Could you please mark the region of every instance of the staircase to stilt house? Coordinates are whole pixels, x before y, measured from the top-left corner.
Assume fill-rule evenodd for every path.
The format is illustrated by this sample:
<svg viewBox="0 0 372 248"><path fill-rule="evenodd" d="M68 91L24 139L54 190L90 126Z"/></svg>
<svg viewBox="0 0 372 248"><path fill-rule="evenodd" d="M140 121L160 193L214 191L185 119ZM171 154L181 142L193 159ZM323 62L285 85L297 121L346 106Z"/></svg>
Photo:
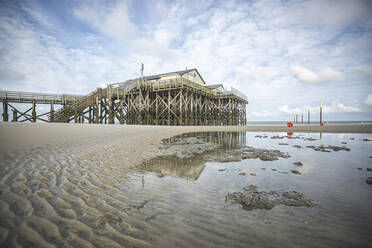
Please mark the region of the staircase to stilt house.
<svg viewBox="0 0 372 248"><path fill-rule="evenodd" d="M94 105L96 101L96 97L99 96L98 91L97 89L89 94L81 98L75 102L68 105L66 105L60 109L54 112L53 117L49 114L49 120L55 122L69 122L73 116L77 113L81 113L82 112L88 107Z"/></svg>
<svg viewBox="0 0 372 248"><path fill-rule="evenodd" d="M100 88L81 98L72 104L66 105L62 108L54 112L53 116L49 113L49 121L56 122L69 122L75 115L83 112L88 107L96 104L96 99L100 100L103 98L112 97L112 90L114 86L117 93L117 99L119 99L119 95L125 95L133 89L139 86L138 80L129 80L124 82L108 85L108 87L103 89Z"/></svg>

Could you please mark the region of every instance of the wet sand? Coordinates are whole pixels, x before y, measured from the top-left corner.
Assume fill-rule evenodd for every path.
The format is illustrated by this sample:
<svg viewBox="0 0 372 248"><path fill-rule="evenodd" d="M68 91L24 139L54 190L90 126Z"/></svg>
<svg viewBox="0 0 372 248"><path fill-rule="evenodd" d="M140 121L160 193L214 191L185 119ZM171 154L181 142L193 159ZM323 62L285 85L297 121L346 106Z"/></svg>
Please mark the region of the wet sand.
<svg viewBox="0 0 372 248"><path fill-rule="evenodd" d="M39 146L54 144L68 144L72 146L78 146L83 145L87 147L106 144L116 145L118 142L125 146L125 141L130 141L146 149L142 145L159 142L162 139L187 132L210 131L232 131L255 132L290 132L313 133L372 133L372 125L350 125L314 126L300 125L290 128L283 126L186 126L142 126L126 125L127 126L118 125L83 124L45 123L0 123L0 151L5 152L17 151Z"/></svg>
<svg viewBox="0 0 372 248"><path fill-rule="evenodd" d="M186 132L209 131L249 131L272 132L315 132L372 133L371 126L333 126L319 127L315 126L290 128L274 126L256 127L199 127L135 126L106 125L33 123L0 123L0 244L5 247L150 247L152 242L149 233L156 232L156 227L135 217L132 213L144 206L146 202L133 203L125 193L131 183L127 174L136 170L135 166L159 154L159 145L163 139Z"/></svg>

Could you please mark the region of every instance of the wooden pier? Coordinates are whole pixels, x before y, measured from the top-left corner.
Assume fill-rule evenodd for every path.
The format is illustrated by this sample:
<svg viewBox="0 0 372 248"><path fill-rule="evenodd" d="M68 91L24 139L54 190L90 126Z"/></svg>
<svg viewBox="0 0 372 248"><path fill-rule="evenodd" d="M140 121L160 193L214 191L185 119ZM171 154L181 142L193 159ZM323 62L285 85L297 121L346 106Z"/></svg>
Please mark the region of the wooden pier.
<svg viewBox="0 0 372 248"><path fill-rule="evenodd" d="M79 100L83 95L56 94L38 93L28 92L10 91L6 91L0 90L0 101L2 102L3 110L3 115L2 113L3 121L5 122L9 121L9 110L12 114L12 122L23 122L27 121L36 122L36 120L48 122L53 119L54 113L54 105L63 105L63 106L71 104ZM37 115L36 108L36 104L46 104L50 105L50 111L42 114ZM25 111L21 111L16 108L12 103L18 103L31 104L30 108Z"/></svg>
<svg viewBox="0 0 372 248"><path fill-rule="evenodd" d="M188 79L183 76L191 73L200 75L196 69L189 70L148 77L144 77L119 83L110 84L105 88L98 88L86 96L30 93L4 91L0 91L0 99L3 103L3 120L8 122L8 106L13 110L13 121L34 121L39 120L53 122L98 123L119 124L170 125L246 125L246 110L247 98L237 90L225 91L214 90L202 84ZM27 103L32 104L31 108L24 113L11 106L12 102ZM50 104L50 111L41 115L36 114L36 104ZM54 111L54 104L64 105L58 110Z"/></svg>

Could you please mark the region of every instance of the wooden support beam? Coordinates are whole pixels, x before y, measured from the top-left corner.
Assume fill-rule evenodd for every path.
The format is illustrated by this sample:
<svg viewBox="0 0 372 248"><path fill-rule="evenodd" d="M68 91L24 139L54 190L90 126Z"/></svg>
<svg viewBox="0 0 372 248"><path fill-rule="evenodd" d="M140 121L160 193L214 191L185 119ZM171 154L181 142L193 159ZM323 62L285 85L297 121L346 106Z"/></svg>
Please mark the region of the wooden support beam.
<svg viewBox="0 0 372 248"><path fill-rule="evenodd" d="M50 107L50 121L53 122L54 120L54 104L52 100Z"/></svg>
<svg viewBox="0 0 372 248"><path fill-rule="evenodd" d="M108 100L108 124L114 124L114 120L115 118L114 113L114 109L113 100L112 98Z"/></svg>
<svg viewBox="0 0 372 248"><path fill-rule="evenodd" d="M36 112L36 105L35 101L32 101L32 122L36 122L36 117L37 119Z"/></svg>
<svg viewBox="0 0 372 248"><path fill-rule="evenodd" d="M7 101L3 101L3 112L2 117L3 115L3 120L4 122L8 122L9 115L8 114L8 105Z"/></svg>
<svg viewBox="0 0 372 248"><path fill-rule="evenodd" d="M13 109L12 112L13 110L13 117L12 122L17 122L18 120L17 111Z"/></svg>
<svg viewBox="0 0 372 248"><path fill-rule="evenodd" d="M158 100L159 96L158 91L156 91L155 94L155 124L158 125L159 125L159 98Z"/></svg>
<svg viewBox="0 0 372 248"><path fill-rule="evenodd" d="M168 117L167 115L168 121L167 119L167 124L170 125L170 110L171 98L171 94L169 89L168 92L168 100L167 109Z"/></svg>
<svg viewBox="0 0 372 248"><path fill-rule="evenodd" d="M94 121L95 123L99 123L99 100L98 95L95 100L94 116Z"/></svg>
<svg viewBox="0 0 372 248"><path fill-rule="evenodd" d="M121 100L119 104L119 122L120 124L124 124L124 115L123 104L124 100Z"/></svg>

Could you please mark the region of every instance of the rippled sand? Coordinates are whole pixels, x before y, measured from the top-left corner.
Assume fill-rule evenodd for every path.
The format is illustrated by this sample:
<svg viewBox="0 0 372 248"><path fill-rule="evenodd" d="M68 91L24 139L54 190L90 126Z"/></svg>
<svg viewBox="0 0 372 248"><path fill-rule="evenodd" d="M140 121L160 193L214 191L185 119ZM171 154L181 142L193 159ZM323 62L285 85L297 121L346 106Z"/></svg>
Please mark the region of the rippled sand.
<svg viewBox="0 0 372 248"><path fill-rule="evenodd" d="M153 237L148 233L157 233L156 226L149 225L148 221L136 217L137 211L147 204L146 201L130 198L126 193L130 184L128 174L138 169L134 167L143 161L159 154L158 146L162 139L186 132L213 130L238 130L243 129L238 127L175 127L63 124L49 124L1 123L0 128L0 241L1 247L151 247Z"/></svg>

